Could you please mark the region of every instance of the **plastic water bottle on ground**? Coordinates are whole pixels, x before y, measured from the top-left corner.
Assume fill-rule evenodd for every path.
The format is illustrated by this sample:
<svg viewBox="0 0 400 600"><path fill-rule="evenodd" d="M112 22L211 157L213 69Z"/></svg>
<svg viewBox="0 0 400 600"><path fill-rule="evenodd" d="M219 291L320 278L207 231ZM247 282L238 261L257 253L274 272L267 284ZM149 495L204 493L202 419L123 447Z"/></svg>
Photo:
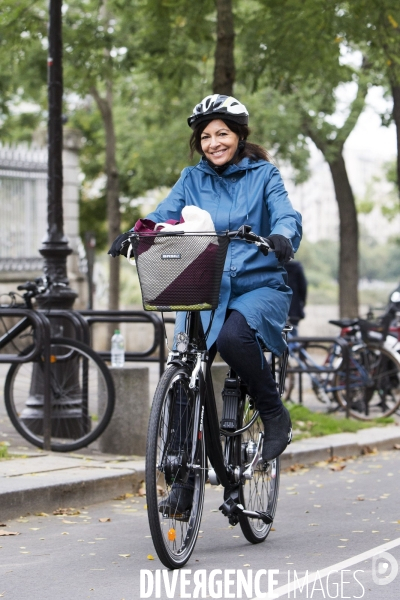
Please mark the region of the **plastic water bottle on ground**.
<svg viewBox="0 0 400 600"><path fill-rule="evenodd" d="M124 366L125 358L124 339L119 329L116 329L114 334L111 339L111 367L121 368Z"/></svg>

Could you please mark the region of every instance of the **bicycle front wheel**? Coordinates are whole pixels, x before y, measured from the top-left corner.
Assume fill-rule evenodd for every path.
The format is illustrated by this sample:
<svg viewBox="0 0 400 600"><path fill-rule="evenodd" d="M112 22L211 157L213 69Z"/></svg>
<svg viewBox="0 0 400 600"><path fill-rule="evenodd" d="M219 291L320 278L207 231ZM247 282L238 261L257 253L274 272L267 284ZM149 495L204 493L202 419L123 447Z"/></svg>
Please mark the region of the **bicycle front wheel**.
<svg viewBox="0 0 400 600"><path fill-rule="evenodd" d="M350 361L349 383L350 393L350 407L349 412L352 417L362 420L371 420L377 418L391 416L400 406L400 362L396 355L383 347L371 344L367 344L352 350ZM346 374L343 370L336 374L334 385L336 399L343 408L347 410L346 379Z"/></svg>
<svg viewBox="0 0 400 600"><path fill-rule="evenodd" d="M149 524L154 545L161 562L167 567L173 569L182 567L189 559L193 551L200 527L204 498L206 460L204 439L200 426L200 408L195 390L189 388L190 370L172 364L164 373L159 383L154 398L149 423L146 456L146 490ZM173 493L177 499L182 488L189 489L193 499L190 506L184 510L172 505L166 508L165 504ZM195 443L197 450L192 450Z"/></svg>
<svg viewBox="0 0 400 600"><path fill-rule="evenodd" d="M240 515L239 522L243 534L248 541L254 544L262 542L266 539L271 529L273 520L276 512L279 491L280 471L280 457L266 463L261 459L255 468L252 480L241 479L240 488L240 500L246 510L270 513L271 523L267 524L260 519L253 519L242 514ZM242 417L242 427L248 427L240 436L241 465L247 466L254 457L260 433L264 430L263 424L256 411L252 399L246 396Z"/></svg>
<svg viewBox="0 0 400 600"><path fill-rule="evenodd" d="M111 376L106 365L91 348L76 340L65 338L52 338L50 349L50 390L51 412L51 450L62 452L77 450L93 442L104 430L110 421L114 407L114 388ZM16 430L28 441L39 448L43 448L44 394L44 364L43 355L39 355L33 362L13 364L10 368L5 381L4 393L6 410ZM33 349L30 347L24 352L28 353Z"/></svg>

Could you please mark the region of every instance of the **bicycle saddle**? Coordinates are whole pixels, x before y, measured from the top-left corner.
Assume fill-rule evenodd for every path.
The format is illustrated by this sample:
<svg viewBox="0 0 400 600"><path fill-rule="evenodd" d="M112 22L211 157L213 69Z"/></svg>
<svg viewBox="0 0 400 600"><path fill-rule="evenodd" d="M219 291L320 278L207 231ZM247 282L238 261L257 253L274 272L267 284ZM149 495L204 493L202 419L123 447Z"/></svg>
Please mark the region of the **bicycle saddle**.
<svg viewBox="0 0 400 600"><path fill-rule="evenodd" d="M342 328L351 327L352 327L358 324L358 319L352 318L354 319L349 318L345 318L343 319L333 320L329 320L329 323L337 326Z"/></svg>

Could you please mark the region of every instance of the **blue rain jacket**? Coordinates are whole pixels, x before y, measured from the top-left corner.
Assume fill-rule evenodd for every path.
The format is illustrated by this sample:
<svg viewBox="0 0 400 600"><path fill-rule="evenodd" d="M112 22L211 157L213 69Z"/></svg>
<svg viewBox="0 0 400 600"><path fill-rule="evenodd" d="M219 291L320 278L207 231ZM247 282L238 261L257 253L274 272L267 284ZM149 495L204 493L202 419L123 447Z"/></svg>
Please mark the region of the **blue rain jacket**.
<svg viewBox="0 0 400 600"><path fill-rule="evenodd" d="M237 164L230 165L220 176L211 168L203 157L196 166L185 168L167 198L159 204L156 210L145 217L156 222L164 222L170 219L180 220L182 208L186 205L194 205L209 212L214 223L216 231L236 230L243 224L249 225L256 234L266 237L272 234L280 234L291 240L294 251L298 249L302 234L301 215L292 207L278 169L272 164L264 160L256 161L244 158ZM208 349L214 343L224 322L227 308L239 311L268 349L277 355L281 354L286 346L282 336L282 331L287 319L292 293L287 284L287 273L272 253L265 257L254 244L248 244L242 240L232 240L228 249L221 286L219 303L207 340ZM176 322L175 332L184 331L185 313L178 312ZM206 331L210 321L211 311L203 311L201 315L203 326Z"/></svg>

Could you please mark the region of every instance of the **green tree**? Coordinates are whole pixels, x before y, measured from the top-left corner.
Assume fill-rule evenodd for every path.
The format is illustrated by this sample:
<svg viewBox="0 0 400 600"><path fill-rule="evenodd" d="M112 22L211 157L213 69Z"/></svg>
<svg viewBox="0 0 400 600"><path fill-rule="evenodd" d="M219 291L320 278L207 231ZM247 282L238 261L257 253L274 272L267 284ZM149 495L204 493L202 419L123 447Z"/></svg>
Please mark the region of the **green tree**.
<svg viewBox="0 0 400 600"><path fill-rule="evenodd" d="M342 62L341 55L345 42L342 32L347 23L347 13L341 11L340 3L323 0L306 0L300 5L294 0L260 0L248 12L248 21L254 27L243 29L240 38L244 46L243 75L254 89L272 85L281 95L283 106L287 101L296 104L300 117L294 139L301 140L305 137L311 140L323 154L330 167L339 209L340 228L339 279L339 303L341 316L356 316L358 312L358 234L357 215L354 197L347 174L343 154L343 148L346 140L353 129L363 108L368 87L367 68L354 69ZM335 124L338 91L344 83L356 82L358 90L357 94L349 109L347 117L341 127Z"/></svg>
<svg viewBox="0 0 400 600"><path fill-rule="evenodd" d="M393 99L393 108L389 119L384 115L383 122L388 125L391 120L395 123L397 138L397 155L396 174L398 193L400 198L400 6L398 0L354 0L342 3L341 11L348 17L344 34L349 43L354 43L358 44L376 70L381 74L381 83L387 86Z"/></svg>

